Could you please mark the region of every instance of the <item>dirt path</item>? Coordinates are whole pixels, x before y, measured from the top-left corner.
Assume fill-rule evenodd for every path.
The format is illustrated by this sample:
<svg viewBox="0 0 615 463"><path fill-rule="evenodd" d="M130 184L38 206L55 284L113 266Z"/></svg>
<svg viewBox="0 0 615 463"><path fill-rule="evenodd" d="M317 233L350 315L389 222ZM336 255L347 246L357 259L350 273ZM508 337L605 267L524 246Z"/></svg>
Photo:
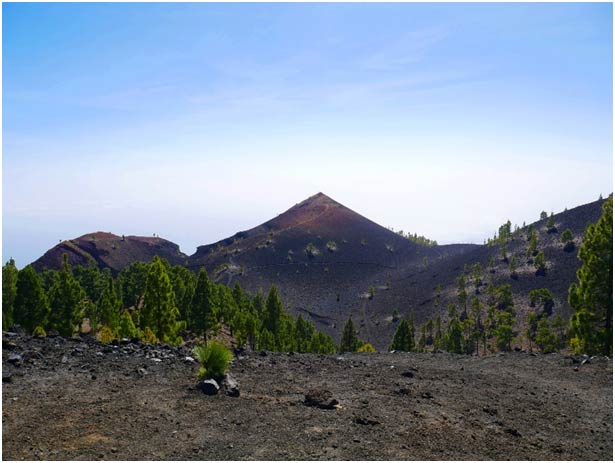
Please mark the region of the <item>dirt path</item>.
<svg viewBox="0 0 615 463"><path fill-rule="evenodd" d="M234 398L221 394L210 398L195 388L194 373L198 366L184 360L189 350L140 345L104 346L88 340L39 339L3 337L3 376L12 375L3 385L3 459L197 459L201 460L232 459L521 459L612 459L612 361L601 357L581 366L580 360L555 354L534 356L519 353L478 358L445 354L357 354L337 356L250 353L238 356L230 369L240 383L241 397ZM328 389L341 404L338 409L326 410L303 405L304 394L314 388ZM10 354L20 354L23 362L9 363Z"/></svg>

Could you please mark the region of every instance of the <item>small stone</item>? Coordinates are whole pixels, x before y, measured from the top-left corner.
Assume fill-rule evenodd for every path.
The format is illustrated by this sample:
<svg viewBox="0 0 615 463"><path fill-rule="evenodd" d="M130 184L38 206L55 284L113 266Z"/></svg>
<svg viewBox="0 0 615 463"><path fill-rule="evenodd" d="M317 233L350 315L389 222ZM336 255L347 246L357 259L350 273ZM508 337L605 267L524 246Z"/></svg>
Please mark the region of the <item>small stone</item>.
<svg viewBox="0 0 615 463"><path fill-rule="evenodd" d="M380 422L374 419L363 417L355 417L353 421L357 424L364 425L375 425L380 424Z"/></svg>
<svg viewBox="0 0 615 463"><path fill-rule="evenodd" d="M421 397L425 399L433 399L433 394L431 392L427 391L421 394Z"/></svg>
<svg viewBox="0 0 615 463"><path fill-rule="evenodd" d="M220 388L217 382L213 379L207 379L203 381L199 384L199 386L200 390L207 395L217 395Z"/></svg>
<svg viewBox="0 0 615 463"><path fill-rule="evenodd" d="M193 357L187 356L184 358L184 362L187 363L194 363L195 361L195 359Z"/></svg>
<svg viewBox="0 0 615 463"><path fill-rule="evenodd" d="M308 406L313 406L318 408L327 409L333 409L340 403L332 397L332 393L330 391L322 389L313 389L308 392L305 396L304 404Z"/></svg>
<svg viewBox="0 0 615 463"><path fill-rule="evenodd" d="M226 391L227 395L231 397L239 397L240 393L239 386L235 378L229 373L227 373L224 378L222 382L222 386Z"/></svg>
<svg viewBox="0 0 615 463"><path fill-rule="evenodd" d="M401 376L409 378L413 378L414 377L414 373L411 371L405 371L401 373Z"/></svg>
<svg viewBox="0 0 615 463"><path fill-rule="evenodd" d="M11 353L7 361L12 364L17 366L18 365L22 363L23 359L21 355L15 353Z"/></svg>

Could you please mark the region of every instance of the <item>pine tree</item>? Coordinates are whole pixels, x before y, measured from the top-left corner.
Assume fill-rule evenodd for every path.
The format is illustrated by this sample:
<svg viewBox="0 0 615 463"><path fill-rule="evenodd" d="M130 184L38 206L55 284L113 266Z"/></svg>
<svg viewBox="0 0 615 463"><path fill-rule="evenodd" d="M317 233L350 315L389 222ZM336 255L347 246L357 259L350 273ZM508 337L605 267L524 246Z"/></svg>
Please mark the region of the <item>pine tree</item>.
<svg viewBox="0 0 615 463"><path fill-rule="evenodd" d="M201 268L198 277L195 289L193 295L188 316L188 326L192 329L199 335L205 335L207 331L213 323L214 308L215 307L213 285L209 280L207 272L205 268Z"/></svg>
<svg viewBox="0 0 615 463"><path fill-rule="evenodd" d="M561 241L564 245L564 246L563 250L567 252L573 251L575 247L574 242L574 236L570 228L568 228L562 233L561 237Z"/></svg>
<svg viewBox="0 0 615 463"><path fill-rule="evenodd" d="M121 315L119 321L119 336L123 338L136 338L138 334L138 330L135 326L131 316L127 310L124 310Z"/></svg>
<svg viewBox="0 0 615 463"><path fill-rule="evenodd" d="M540 214L540 219L542 220L547 219L548 215L546 211L542 211Z"/></svg>
<svg viewBox="0 0 615 463"><path fill-rule="evenodd" d="M339 348L339 353L348 352L355 352L360 346L362 344L358 337L358 335L350 316L345 325L343 330L341 342Z"/></svg>
<svg viewBox="0 0 615 463"><path fill-rule="evenodd" d="M17 292L17 287L18 271L12 258L2 267L2 330L8 330L14 323L13 317L15 300Z"/></svg>
<svg viewBox="0 0 615 463"><path fill-rule="evenodd" d="M526 326L527 324L526 332L526 336L528 340L530 352L532 352L532 343L534 342L537 330L538 318L534 312L529 312L526 317Z"/></svg>
<svg viewBox="0 0 615 463"><path fill-rule="evenodd" d="M63 267L59 274L59 279L52 287L49 292L49 304L51 308L50 319L50 327L58 331L61 336L70 337L78 330L78 324L82 321L84 305L87 297L80 285L73 277L68 261L68 257L65 253Z"/></svg>
<svg viewBox="0 0 615 463"><path fill-rule="evenodd" d="M278 294L276 286L272 286L267 296L265 316L263 323L264 327L272 333L275 339L279 335L281 327L281 322L282 314L284 311L283 306Z"/></svg>
<svg viewBox="0 0 615 463"><path fill-rule="evenodd" d="M415 335L416 329L415 325L414 312L413 310L410 310L410 312L408 320L408 330L409 334L408 341L408 350L410 351L414 351L416 342L415 341Z"/></svg>
<svg viewBox="0 0 615 463"><path fill-rule="evenodd" d="M557 232L557 229L555 225L555 221L553 212L552 212L546 224L546 226L548 233L553 233Z"/></svg>
<svg viewBox="0 0 615 463"><path fill-rule="evenodd" d="M160 257L156 256L149 265L144 296L144 303L140 321L142 329L149 327L158 340L172 344L176 344L181 341L178 336L178 332L182 326L178 321L179 313L175 303L175 298L167 271Z"/></svg>
<svg viewBox="0 0 615 463"><path fill-rule="evenodd" d="M530 234L529 236L529 240L527 252L527 258L530 258L532 256L536 255L538 242L537 233L535 229L532 229Z"/></svg>
<svg viewBox="0 0 615 463"><path fill-rule="evenodd" d="M546 271L546 263L544 255L545 254L541 251L540 250L534 259L534 266L536 269L536 275L545 275Z"/></svg>
<svg viewBox="0 0 615 463"><path fill-rule="evenodd" d="M46 327L49 313L49 307L47 299L40 280L33 266L29 265L17 273L17 279L13 318L15 323L23 327L27 332L31 333L37 326Z"/></svg>
<svg viewBox="0 0 615 463"><path fill-rule="evenodd" d="M464 305L464 310L467 310L467 296L468 298L467 292L465 288L466 284L465 276L462 273L457 279L457 296L458 300L463 307Z"/></svg>
<svg viewBox="0 0 615 463"><path fill-rule="evenodd" d="M540 348L543 353L557 352L557 347L558 341L557 337L551 330L547 317L543 315L538 322L537 326L537 330L535 338L536 345Z"/></svg>
<svg viewBox="0 0 615 463"><path fill-rule="evenodd" d="M121 302L117 295L114 283L112 277L109 276L105 290L102 293L97 305L98 309L98 314L97 321L108 327L114 334L118 332L120 321L120 316Z"/></svg>
<svg viewBox="0 0 615 463"><path fill-rule="evenodd" d="M496 338L496 344L500 350L511 351L511 344L513 337L513 331L514 317L511 313L507 312L501 312L497 314L497 326L494 333Z"/></svg>
<svg viewBox="0 0 615 463"><path fill-rule="evenodd" d="M414 349L411 343L411 335L409 323L406 319L402 319L399 324L393 337L389 350L402 351L408 352Z"/></svg>
<svg viewBox="0 0 615 463"><path fill-rule="evenodd" d="M571 345L575 351L591 354L601 353L607 355L612 355L612 322L613 300L613 239L612 235L613 219L613 199L611 195L603 204L603 214L597 222L588 226L585 232L583 242L579 250L578 257L583 262L577 273L578 283L573 283L569 289L569 304L576 310L571 319Z"/></svg>
<svg viewBox="0 0 615 463"><path fill-rule="evenodd" d="M452 304L450 305L453 307L449 307L449 313L450 319L448 331L447 336L446 345L447 351L460 354L464 352L463 345L463 337L461 324L458 317L456 310Z"/></svg>

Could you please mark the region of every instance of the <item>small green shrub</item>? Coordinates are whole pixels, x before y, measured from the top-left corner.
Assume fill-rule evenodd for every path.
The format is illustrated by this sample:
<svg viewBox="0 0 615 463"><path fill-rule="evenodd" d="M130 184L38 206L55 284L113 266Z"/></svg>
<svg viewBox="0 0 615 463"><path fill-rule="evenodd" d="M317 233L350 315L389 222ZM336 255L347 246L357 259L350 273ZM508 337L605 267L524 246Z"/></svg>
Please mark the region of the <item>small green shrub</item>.
<svg viewBox="0 0 615 463"><path fill-rule="evenodd" d="M99 339L101 343L107 344L114 340L116 337L110 327L109 327L105 325L100 328L98 335Z"/></svg>
<svg viewBox="0 0 615 463"><path fill-rule="evenodd" d="M193 351L197 360L201 363L201 367L197 373L197 377L201 380L210 377L216 379L222 378L225 374L228 368L229 363L233 358L231 351L223 344L216 341L211 341L204 345L197 346Z"/></svg>
<svg viewBox="0 0 615 463"><path fill-rule="evenodd" d="M370 343L366 343L359 347L360 348L356 351L359 352L376 352L376 350Z"/></svg>
<svg viewBox="0 0 615 463"><path fill-rule="evenodd" d="M35 336L47 337L46 336L46 332L43 327L39 326L38 326L34 329L33 334Z"/></svg>
<svg viewBox="0 0 615 463"><path fill-rule="evenodd" d="M149 344L154 344L158 343L158 339L157 338L153 332L149 327L146 327L145 330L139 332L139 338L141 342Z"/></svg>

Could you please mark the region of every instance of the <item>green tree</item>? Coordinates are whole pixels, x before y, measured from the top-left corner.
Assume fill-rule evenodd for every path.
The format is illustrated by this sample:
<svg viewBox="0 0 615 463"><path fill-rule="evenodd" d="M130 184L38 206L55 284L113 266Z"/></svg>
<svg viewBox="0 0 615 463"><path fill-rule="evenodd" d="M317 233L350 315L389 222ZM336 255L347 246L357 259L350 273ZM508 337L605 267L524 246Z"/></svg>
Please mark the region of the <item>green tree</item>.
<svg viewBox="0 0 615 463"><path fill-rule="evenodd" d="M597 222L588 226L584 235L583 243L580 247L578 257L583 262L577 273L578 282L572 284L569 290L569 304L576 310L571 319L571 345L575 351L591 354L601 353L607 355L612 355L612 322L613 300L613 239L612 235L613 219L613 199L611 195L603 204L603 213Z"/></svg>
<svg viewBox="0 0 615 463"><path fill-rule="evenodd" d="M541 251L535 256L534 261L534 266L536 269L536 275L544 275L546 272L546 263L544 255L545 254Z"/></svg>
<svg viewBox="0 0 615 463"><path fill-rule="evenodd" d="M550 290L546 288L542 288L538 289L534 289L529 292L530 307L540 307L544 314L551 315L555 304L554 297Z"/></svg>
<svg viewBox="0 0 615 463"><path fill-rule="evenodd" d="M175 298L169 277L161 258L156 255L149 265L144 296L144 302L140 319L142 329L149 327L157 338L162 341L171 344L178 344L181 340L178 335L178 331L182 328L182 324L177 321L179 317L179 311L175 303Z"/></svg>
<svg viewBox="0 0 615 463"><path fill-rule="evenodd" d="M561 237L561 241L564 245L564 251L569 252L573 250L575 246L574 243L574 236L570 228L568 228L562 233Z"/></svg>
<svg viewBox="0 0 615 463"><path fill-rule="evenodd" d="M356 352L363 343L359 340L357 332L355 328L351 317L350 316L345 325L343 330L341 342L339 348L339 353L348 352Z"/></svg>
<svg viewBox="0 0 615 463"><path fill-rule="evenodd" d="M15 323L23 327L26 331L31 333L37 326L46 327L49 313L49 307L47 299L40 280L33 266L29 265L17 273L17 279L13 318Z"/></svg>
<svg viewBox="0 0 615 463"><path fill-rule="evenodd" d="M123 310L119 320L119 327L118 331L120 337L125 338L136 338L138 335L138 331L133 321L131 316L127 310Z"/></svg>
<svg viewBox="0 0 615 463"><path fill-rule="evenodd" d="M537 252L538 238L536 230L532 228L529 239L527 253L526 255L528 259L532 256L536 255Z"/></svg>
<svg viewBox="0 0 615 463"><path fill-rule="evenodd" d="M2 267L2 329L5 330L9 329L14 323L13 317L14 311L15 300L17 293L17 287L18 271L12 258Z"/></svg>
<svg viewBox="0 0 615 463"><path fill-rule="evenodd" d="M535 339L536 345L538 345L542 352L545 353L556 352L558 345L558 340L556 334L552 332L547 318L548 317L544 316L539 319L537 326L537 330Z"/></svg>
<svg viewBox="0 0 615 463"><path fill-rule="evenodd" d="M408 352L414 349L411 343L411 337L412 337L408 321L406 319L402 319L399 324L394 334L389 350L404 351Z"/></svg>
<svg viewBox="0 0 615 463"><path fill-rule="evenodd" d="M209 279L205 268L201 268L198 277L192 299L190 310L188 316L188 326L192 329L199 335L205 335L207 331L213 323L214 307L215 307L213 286Z"/></svg>
<svg viewBox="0 0 615 463"><path fill-rule="evenodd" d="M72 336L78 329L78 324L82 321L84 305L87 297L80 285L74 278L71 271L68 260L68 256L64 254L63 268L59 274L59 279L52 287L49 292L49 303L51 308L50 319L50 325L53 329L57 330L60 335L65 337Z"/></svg>
<svg viewBox="0 0 615 463"><path fill-rule="evenodd" d="M537 315L533 312L529 312L526 317L526 336L528 340L530 352L532 352L532 344L535 340L538 324L538 319Z"/></svg>
<svg viewBox="0 0 615 463"><path fill-rule="evenodd" d="M464 308L464 310L467 310L467 299L468 295L466 289L466 282L465 277L462 273L457 279L457 298L459 302Z"/></svg>
<svg viewBox="0 0 615 463"><path fill-rule="evenodd" d="M119 328L120 320L121 301L118 297L112 277L109 276L105 290L103 291L97 304L98 310L98 316L96 320L109 328L113 333L117 333Z"/></svg>
<svg viewBox="0 0 615 463"><path fill-rule="evenodd" d="M511 343L514 335L513 330L514 318L512 314L508 312L501 312L497 314L497 326L495 330L496 344L500 350L511 351Z"/></svg>
<svg viewBox="0 0 615 463"><path fill-rule="evenodd" d="M283 306L278 294L276 286L271 286L266 300L265 309L266 307L263 323L264 327L272 333L276 337L279 335L281 326L282 313L284 312Z"/></svg>
<svg viewBox="0 0 615 463"><path fill-rule="evenodd" d="M542 220L547 219L548 215L546 211L542 211L540 214L540 219Z"/></svg>
<svg viewBox="0 0 615 463"><path fill-rule="evenodd" d="M448 351L454 353L460 354L464 353L464 347L462 326L460 322L456 312L453 312L449 325L448 329L446 346Z"/></svg>
<svg viewBox="0 0 615 463"><path fill-rule="evenodd" d="M548 233L553 233L557 232L557 228L556 228L554 216L553 212L552 212L546 224L546 226Z"/></svg>
<svg viewBox="0 0 615 463"><path fill-rule="evenodd" d="M135 262L120 272L118 277L120 285L123 303L124 308L133 306L138 309L139 305L139 302L144 295L147 276L149 268L148 264L141 262Z"/></svg>

